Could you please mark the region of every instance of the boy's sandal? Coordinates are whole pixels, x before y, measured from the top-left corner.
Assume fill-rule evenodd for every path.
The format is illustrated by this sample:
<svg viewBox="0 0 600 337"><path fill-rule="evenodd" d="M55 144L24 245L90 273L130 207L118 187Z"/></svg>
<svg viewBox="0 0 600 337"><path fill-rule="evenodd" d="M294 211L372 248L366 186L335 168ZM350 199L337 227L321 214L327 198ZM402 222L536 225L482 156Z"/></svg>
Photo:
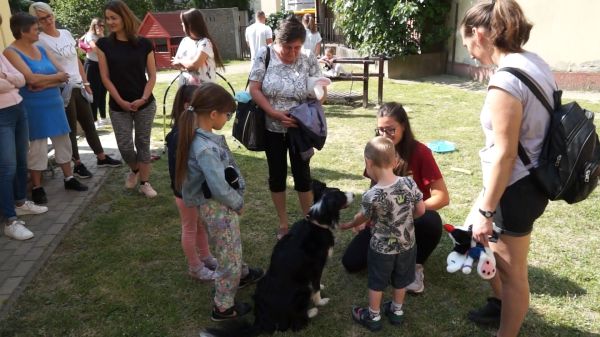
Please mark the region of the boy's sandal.
<svg viewBox="0 0 600 337"><path fill-rule="evenodd" d="M288 234L289 229L286 227L287 228L282 228L280 227L277 232L277 240L281 240L284 236Z"/></svg>

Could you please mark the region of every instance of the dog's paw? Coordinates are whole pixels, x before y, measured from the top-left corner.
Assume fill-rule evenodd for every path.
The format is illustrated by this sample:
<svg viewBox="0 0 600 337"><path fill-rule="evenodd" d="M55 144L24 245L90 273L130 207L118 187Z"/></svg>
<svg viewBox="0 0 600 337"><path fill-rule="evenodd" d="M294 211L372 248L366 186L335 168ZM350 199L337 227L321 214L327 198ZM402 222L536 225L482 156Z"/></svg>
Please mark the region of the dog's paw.
<svg viewBox="0 0 600 337"><path fill-rule="evenodd" d="M308 317L312 319L312 318L316 317L318 313L318 309L316 308L312 308L307 311L307 313Z"/></svg>
<svg viewBox="0 0 600 337"><path fill-rule="evenodd" d="M328 303L330 299L328 298L322 298L318 301L319 302L315 304L318 306L323 306L327 304L328 304Z"/></svg>

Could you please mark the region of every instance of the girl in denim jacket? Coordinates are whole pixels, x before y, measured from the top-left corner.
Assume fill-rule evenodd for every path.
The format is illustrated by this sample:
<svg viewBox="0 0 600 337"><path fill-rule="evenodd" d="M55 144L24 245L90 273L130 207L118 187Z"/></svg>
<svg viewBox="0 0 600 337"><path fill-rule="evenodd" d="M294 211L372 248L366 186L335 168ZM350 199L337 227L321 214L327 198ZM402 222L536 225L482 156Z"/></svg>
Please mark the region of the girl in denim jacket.
<svg viewBox="0 0 600 337"><path fill-rule="evenodd" d="M225 89L215 83L202 83L195 92L189 106L179 118L179 128L176 169L176 188L182 191L183 199L187 207L197 207L201 216L206 223L213 250L218 263L212 320L218 321L240 317L250 311L250 305L246 303L235 304L234 299L238 288L257 281L265 274L262 270L249 268L242 263L242 252L239 220L244 204L243 195L245 188L245 182L223 136L213 133L212 130L220 130L231 117L236 106L234 99Z"/></svg>

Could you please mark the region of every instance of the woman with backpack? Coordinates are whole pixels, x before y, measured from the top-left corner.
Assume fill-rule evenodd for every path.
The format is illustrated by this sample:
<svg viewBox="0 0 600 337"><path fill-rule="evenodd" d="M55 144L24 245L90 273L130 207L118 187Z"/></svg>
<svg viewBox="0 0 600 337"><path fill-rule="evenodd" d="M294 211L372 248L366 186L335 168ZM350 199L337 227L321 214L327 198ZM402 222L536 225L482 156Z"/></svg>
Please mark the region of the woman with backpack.
<svg viewBox="0 0 600 337"><path fill-rule="evenodd" d="M547 197L536 187L528 169L519 158L519 143L532 161L533 167L537 165L550 120L548 112L534 94L513 75L505 71L500 71L491 76L485 101L480 118L486 141L485 146L480 152L483 175L483 190L473 208L476 220L473 224L473 238L484 245L488 244L488 238L495 229L500 235L497 243L489 243L496 256L497 274L491 281L493 295L484 307L469 313L469 319L480 324L499 325L497 337L512 337L517 336L528 310L529 302L529 290L527 258L534 221L542 215L548 203ZM465 46L472 57L485 65L494 65L500 68L509 67L519 68L537 82L544 95L551 101L556 82L548 64L537 55L522 48L528 40L532 26L527 20L517 2L513 0L481 1L467 11L460 25L460 32Z"/></svg>

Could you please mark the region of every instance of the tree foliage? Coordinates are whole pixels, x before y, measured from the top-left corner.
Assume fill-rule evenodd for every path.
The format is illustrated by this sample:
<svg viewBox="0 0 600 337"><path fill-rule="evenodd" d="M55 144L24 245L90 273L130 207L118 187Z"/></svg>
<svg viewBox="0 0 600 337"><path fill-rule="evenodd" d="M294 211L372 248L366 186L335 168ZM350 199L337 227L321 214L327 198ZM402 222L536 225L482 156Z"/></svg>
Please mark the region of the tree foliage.
<svg viewBox="0 0 600 337"><path fill-rule="evenodd" d="M335 25L342 31L349 46L371 55L381 55L394 56L415 54L443 49L444 41L448 38L450 31L446 26L446 19L451 7L450 0L325 0L326 4L330 6L336 15Z"/></svg>
<svg viewBox="0 0 600 337"><path fill-rule="evenodd" d="M88 29L92 18L104 16L103 9L107 0L50 0L50 4L55 12L57 20L61 25L68 29L76 36L84 33ZM237 7L241 10L246 10L250 7L248 0L184 0L180 1L166 0L126 0L127 4L140 20L144 18L147 12L158 12L178 10L193 8L224 8ZM32 1L28 0L10 0L12 9L14 4L14 8L25 6L25 10Z"/></svg>

